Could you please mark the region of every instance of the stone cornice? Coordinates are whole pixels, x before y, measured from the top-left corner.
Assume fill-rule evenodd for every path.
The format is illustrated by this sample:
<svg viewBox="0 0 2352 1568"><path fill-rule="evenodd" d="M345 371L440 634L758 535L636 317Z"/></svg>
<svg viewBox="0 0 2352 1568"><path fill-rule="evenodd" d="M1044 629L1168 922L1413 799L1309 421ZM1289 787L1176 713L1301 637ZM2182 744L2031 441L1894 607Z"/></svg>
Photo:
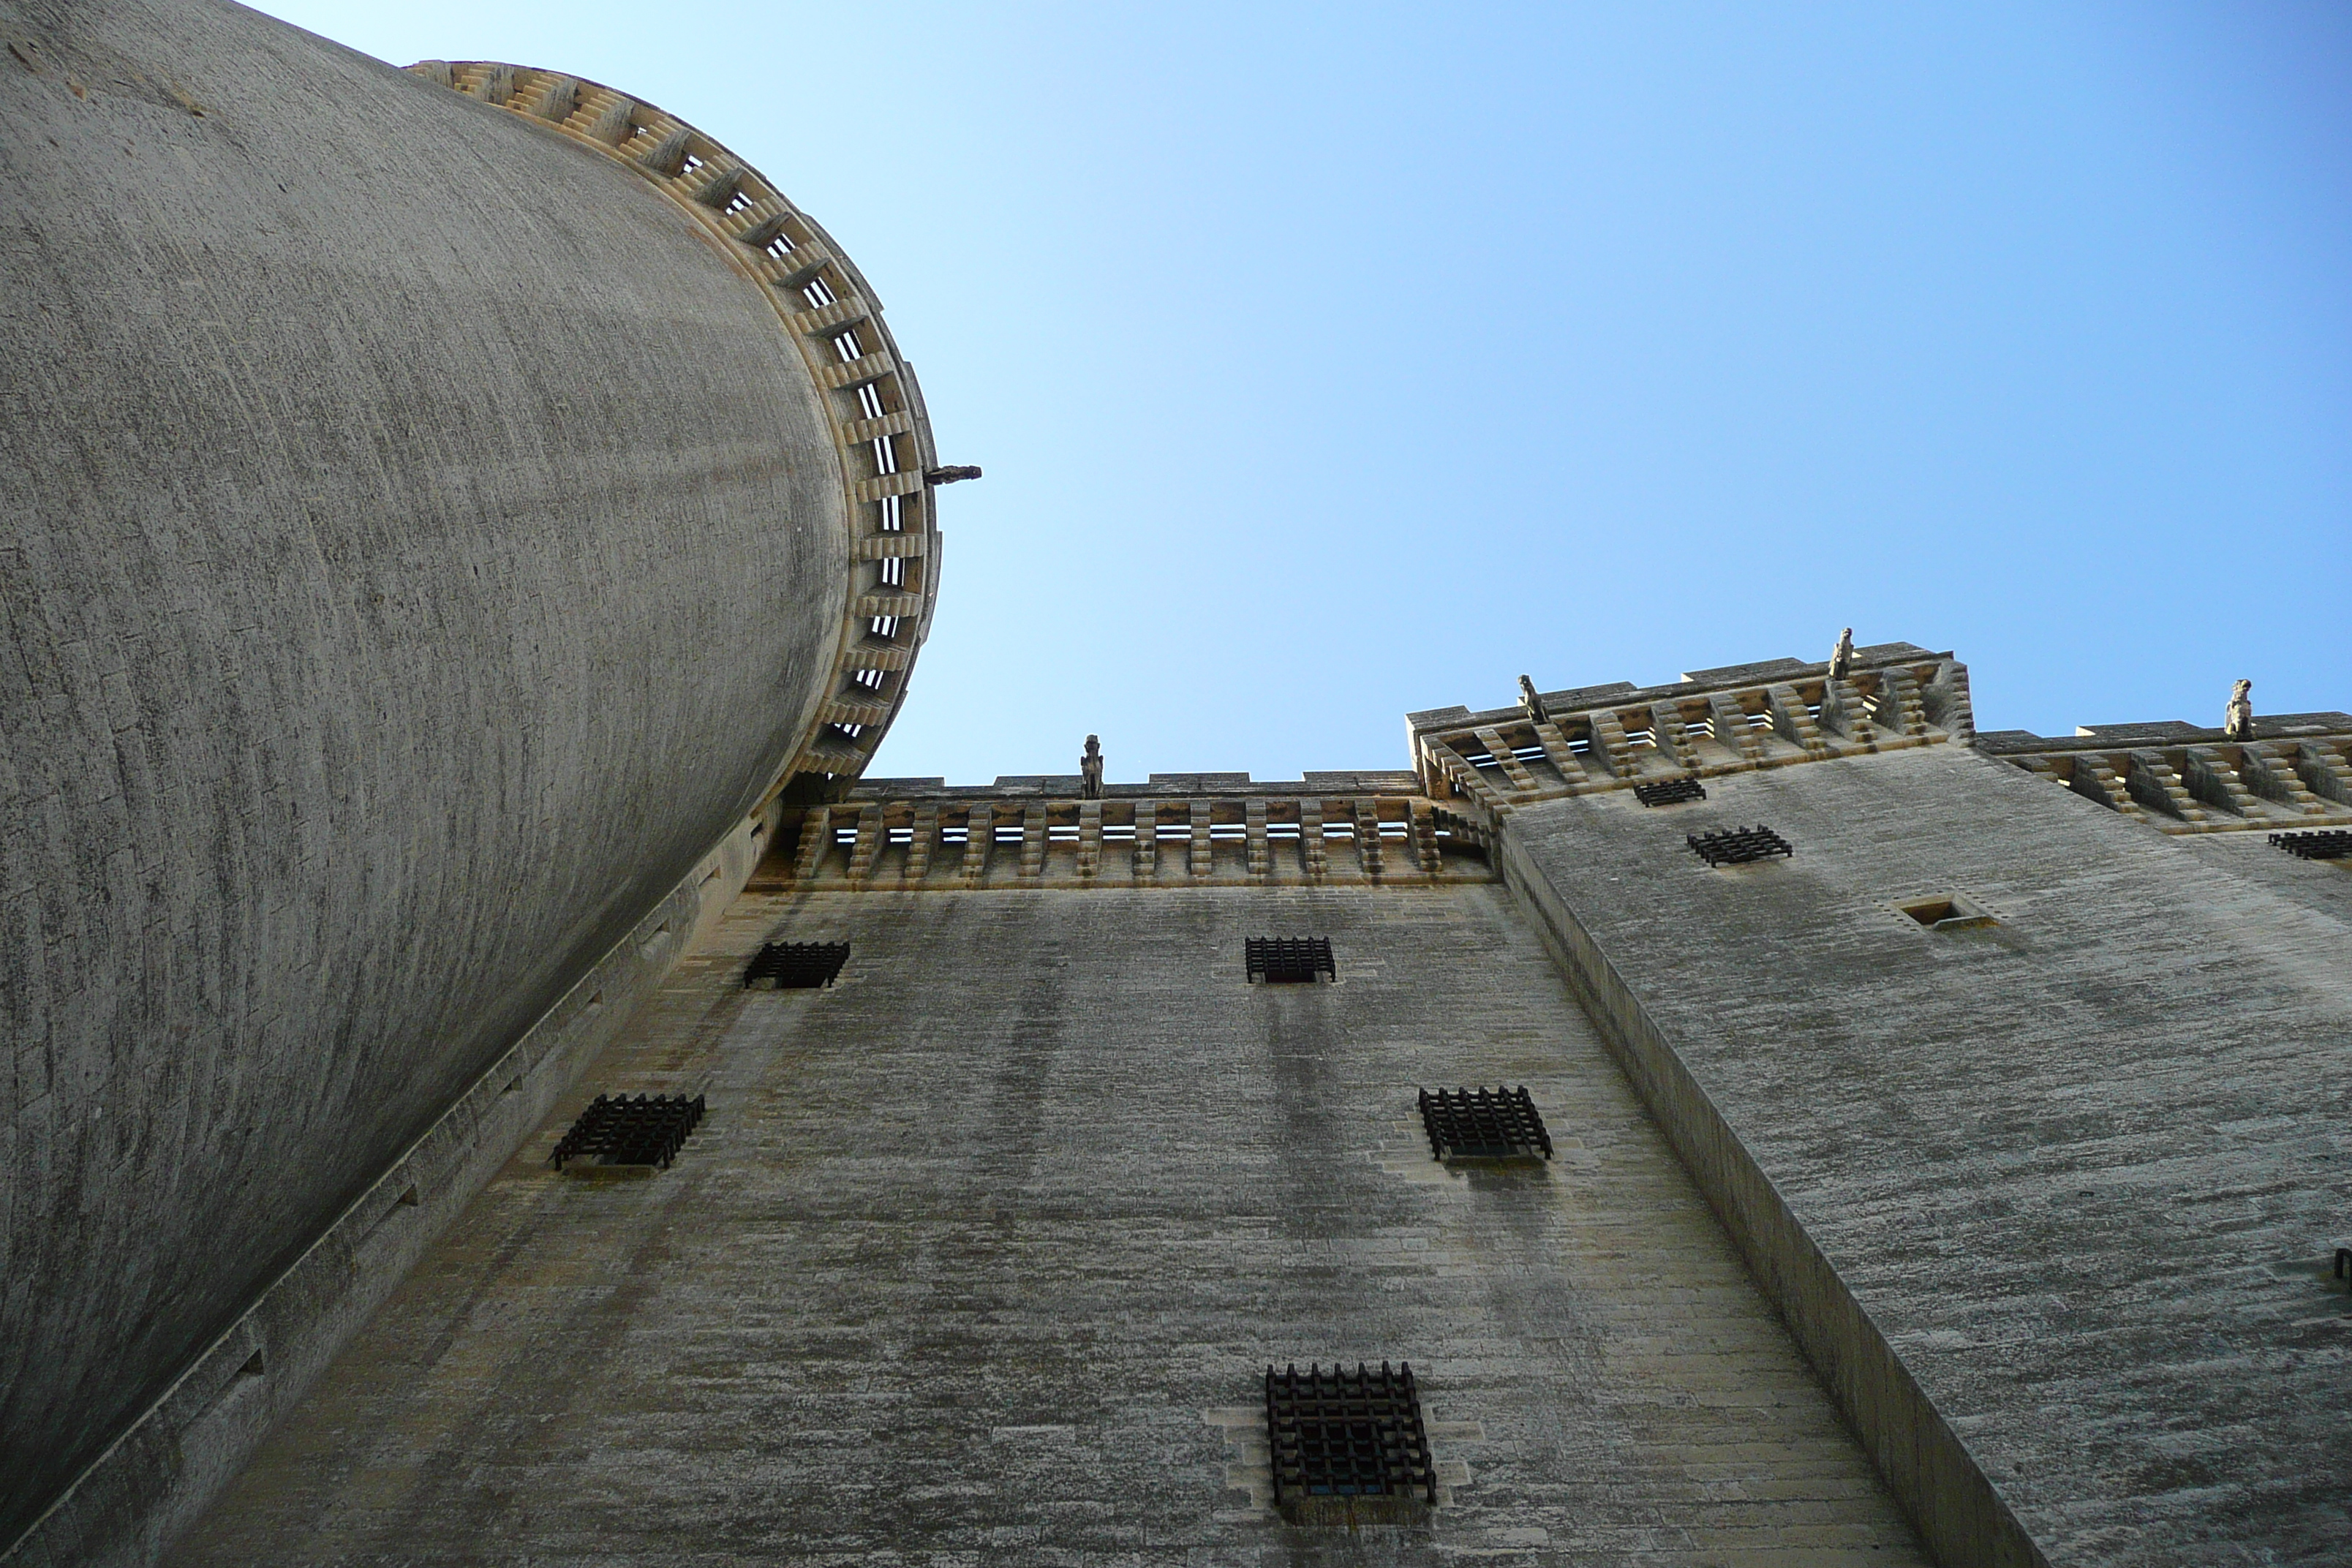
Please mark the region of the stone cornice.
<svg viewBox="0 0 2352 1568"><path fill-rule="evenodd" d="M1642 689L1623 682L1538 694L1540 715L1522 706L1475 711L1458 706L1408 715L1415 767L1431 799L1469 803L1491 826L1515 807L1549 799L1623 789L1674 778L1713 776L1936 743L1970 744L1974 732L1966 668L1951 657L1900 643L1859 648L1843 678L1832 678L1827 665L1784 659L1690 673L1681 682Z"/></svg>
<svg viewBox="0 0 2352 1568"><path fill-rule="evenodd" d="M846 606L822 700L776 782L778 787L798 773L854 777L864 772L904 700L910 668L928 631L936 601L940 544L928 475L938 461L919 385L883 321L881 308L862 276L829 236L751 165L707 135L656 107L583 78L499 62L426 60L408 71L531 121L632 171L688 216L775 309L780 323L805 363L834 437L851 527Z"/></svg>

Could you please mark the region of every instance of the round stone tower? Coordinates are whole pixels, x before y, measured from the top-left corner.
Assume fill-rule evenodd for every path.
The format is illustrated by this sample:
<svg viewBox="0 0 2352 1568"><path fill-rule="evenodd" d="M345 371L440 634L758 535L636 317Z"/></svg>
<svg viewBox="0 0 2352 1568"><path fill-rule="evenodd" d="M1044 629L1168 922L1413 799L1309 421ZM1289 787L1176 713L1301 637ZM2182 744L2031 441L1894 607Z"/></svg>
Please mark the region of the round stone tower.
<svg viewBox="0 0 2352 1568"><path fill-rule="evenodd" d="M56 1510L168 1406L180 1426L152 1439L153 1467L218 1468L201 1434L312 1363L397 1258L404 1215L464 1199L404 1170L499 1122L487 1078L535 1033L582 1040L660 976L699 917L742 881L780 795L861 771L898 708L936 592L930 438L918 390L862 278L830 238L753 169L678 119L593 82L498 63L390 67L222 0L112 0L0 13L0 172L9 215L0 250L0 588L5 595L0 967L0 1549ZM132 1465L81 1522L186 1509L204 1476L144 1479ZM151 1551L170 1521L132 1525L126 1552Z"/></svg>

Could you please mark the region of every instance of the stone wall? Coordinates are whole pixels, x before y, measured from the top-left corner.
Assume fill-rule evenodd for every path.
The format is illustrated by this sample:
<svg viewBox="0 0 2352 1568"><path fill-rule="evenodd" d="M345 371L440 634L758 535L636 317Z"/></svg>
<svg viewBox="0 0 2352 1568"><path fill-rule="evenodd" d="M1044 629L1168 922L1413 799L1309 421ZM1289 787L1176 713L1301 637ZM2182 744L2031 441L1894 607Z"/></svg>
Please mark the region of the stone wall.
<svg viewBox="0 0 2352 1568"><path fill-rule="evenodd" d="M1921 1563L1916 1542L1503 889L1491 884L1383 889L788 893L747 897L452 1228L171 1561L183 1565L305 1560L478 1563L487 1542L519 1561L733 1563L869 1560L1126 1563L1804 1563L1811 1567ZM1423 1389L1442 1494L1425 1526L1354 1531L1288 1526L1270 1508L1260 1383L1267 1363L1410 1360ZM584 1181L550 1172L545 1158L572 1115L597 1091L704 1093L709 1112L673 1167L643 1181ZM1549 1166L1449 1172L1433 1161L1414 1112L1417 1087L1527 1084L1557 1144ZM848 941L850 960L830 992L745 991L743 960L767 939ZM1328 935L1337 984L1247 984L1242 944L1259 934Z"/></svg>
<svg viewBox="0 0 2352 1568"><path fill-rule="evenodd" d="M0 834L0 1542L11 1539L206 1349L754 808L815 721L848 605L848 491L816 386L772 306L703 227L643 179L528 121L219 1L0 4L0 494L5 799Z"/></svg>
<svg viewBox="0 0 2352 1568"><path fill-rule="evenodd" d="M2341 1554L2352 1444L2339 1405L2352 1300L2327 1269L2352 1194L2352 1142L2344 1130L2352 984L2341 869L2240 845L2185 843L1975 752L1937 748L1710 779L1706 801L1647 810L1623 793L1535 805L1509 816L1503 867L1547 927L1645 1097L1943 1561L2102 1563L2331 1561ZM1789 839L1790 859L1712 869L1685 845L1689 832L1760 822ZM1929 929L1901 906L1958 894L1992 922Z"/></svg>

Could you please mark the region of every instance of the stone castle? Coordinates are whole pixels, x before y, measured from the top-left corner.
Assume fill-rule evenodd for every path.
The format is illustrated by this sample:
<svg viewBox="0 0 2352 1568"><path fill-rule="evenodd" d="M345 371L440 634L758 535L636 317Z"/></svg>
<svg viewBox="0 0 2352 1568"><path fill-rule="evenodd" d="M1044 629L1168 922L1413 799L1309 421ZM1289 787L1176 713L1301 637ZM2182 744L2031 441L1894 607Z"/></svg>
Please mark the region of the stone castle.
<svg viewBox="0 0 2352 1568"><path fill-rule="evenodd" d="M1902 641L1604 686L1408 715L1406 764L1272 782L1207 773L1120 783L1090 739L1080 770L969 785L865 775L908 690L939 585L942 466L914 376L844 248L753 168L672 113L593 81L493 61L388 67L220 0L0 1L0 174L9 195L0 583L8 590L5 1198L0 1216L0 1563L2323 1563L2350 1556L2352 714L2254 715L2037 735L1977 730L1960 661Z"/></svg>

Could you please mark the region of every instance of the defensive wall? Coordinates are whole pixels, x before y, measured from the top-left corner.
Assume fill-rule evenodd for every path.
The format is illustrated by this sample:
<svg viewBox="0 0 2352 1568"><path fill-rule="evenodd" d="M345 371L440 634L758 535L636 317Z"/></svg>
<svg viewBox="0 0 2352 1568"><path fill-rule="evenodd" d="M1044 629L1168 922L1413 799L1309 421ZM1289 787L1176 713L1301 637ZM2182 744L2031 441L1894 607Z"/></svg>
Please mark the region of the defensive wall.
<svg viewBox="0 0 2352 1568"><path fill-rule="evenodd" d="M2352 1079L2352 973L2345 966L2352 885L2339 864L2279 853L2279 837L2352 824L2343 788L2352 715L2274 715L2244 742L2182 723L2100 727L2058 741L2011 732L1971 739L1964 670L1948 657L1889 644L1860 650L1845 674L1792 660L1695 674L1675 687L1550 693L1544 710L1415 714L1415 745L1433 790L1482 810L1506 880L1536 918L1577 993L1936 1553L1950 1563L2329 1562L2343 1552L2352 1447L2338 1415L2351 1308L2336 1257L2352 1185L2342 1111ZM1793 852L1718 868L1691 852L1691 836L1769 826ZM1639 785L1696 776L1705 798L1645 805Z"/></svg>
<svg viewBox="0 0 2352 1568"><path fill-rule="evenodd" d="M1965 669L1950 655L1887 643L1832 667L1788 659L1412 716L1416 768L1261 783L1240 774L1165 774L1088 795L1078 775L865 782L790 820L712 945L612 1046L184 1546L181 1562L267 1561L296 1542L454 1560L474 1534L561 1556L595 1539L622 1562L719 1521L712 1562L891 1550L1233 1562L1935 1561L1948 1563L2326 1563L2339 1552L2352 1457L2336 1415L2352 1300L2331 1267L2345 1210L2347 874L2271 840L2351 817L2324 788L2352 751L2352 716L2273 715L2245 742L2181 725L2107 727L2068 739L1975 734ZM1329 1356L1413 1361L1445 1486L1424 1527L1347 1535L1286 1522L1268 1504L1255 1369ZM625 1187L557 1177L544 1155L592 1091L704 1092L710 1116L672 1172ZM1410 1116L1416 1088L1528 1082L1562 1148L1532 1172L1435 1163ZM2200 749L2241 784L2284 763L2305 788L2223 791L2203 821L2082 789L2122 731ZM848 942L853 956L831 992L746 992L751 951L782 940ZM1309 987L1250 985L1239 960L1247 935L1327 935L1339 973ZM1769 826L1790 854L1712 866L1691 837Z"/></svg>
<svg viewBox="0 0 2352 1568"><path fill-rule="evenodd" d="M222 0L0 3L0 489L6 806L0 814L0 1555L21 1561L142 1561L196 1510L678 953L698 921L730 900L795 797L861 770L898 704L936 594L935 461L918 390L863 279L822 229L729 151L664 110L590 81L495 62L430 62L408 74Z"/></svg>
<svg viewBox="0 0 2352 1568"><path fill-rule="evenodd" d="M658 107L561 72L480 60L390 68L220 0L1 1L1 584L8 603L0 992L9 1112L0 1158L0 1558L17 1563L151 1563L184 1531L190 1562L516 1549L667 1559L697 1530L720 1562L819 1547L1255 1560L1651 1557L2096 1563L2331 1562L2344 1552L2347 983L2344 863L2278 852L2352 823L2352 716L1978 734L1958 661L1905 643L1411 715L1412 767L1265 783L1205 773L1090 791L1079 776L858 781L905 694L938 588L937 461L919 391L865 280L823 228L731 152ZM1425 1369L1444 1494L1425 1526L1360 1540L1301 1531L1267 1510L1245 1375L1267 1361L1390 1354ZM618 1085L709 1087L713 1112L680 1168L645 1184L575 1184L541 1159L589 1093ZM1568 1140L1538 1172L1457 1171L1423 1159L1399 1108L1411 1086L1524 1079ZM740 961L764 937L840 933L861 955L823 996L745 995ZM1341 968L1328 984L1266 989L1234 971L1252 934L1328 935ZM1729 830L1773 856L1714 865L1690 841Z"/></svg>
<svg viewBox="0 0 2352 1568"><path fill-rule="evenodd" d="M1494 879L1255 888L1232 886L752 891L509 1163L170 1561L183 1565L319 1561L476 1562L488 1542L518 1560L733 1563L871 1560L1133 1563L1799 1563L1838 1568L1925 1562L1906 1521L1570 994L1539 939ZM1440 1497L1425 1528L1346 1530L1287 1525L1271 1505L1261 1387L1266 1363L1409 1361L1422 1386ZM702 1094L709 1110L673 1166L642 1181L579 1181L548 1168L556 1139L594 1092ZM1420 1087L1526 1084L1557 1144L1533 1169L1450 1167L1434 1161L1414 1110ZM847 942L849 959L830 990L746 989L745 962L766 941ZM1297 931L1330 939L1337 978L1309 986L1249 984L1246 939Z"/></svg>

